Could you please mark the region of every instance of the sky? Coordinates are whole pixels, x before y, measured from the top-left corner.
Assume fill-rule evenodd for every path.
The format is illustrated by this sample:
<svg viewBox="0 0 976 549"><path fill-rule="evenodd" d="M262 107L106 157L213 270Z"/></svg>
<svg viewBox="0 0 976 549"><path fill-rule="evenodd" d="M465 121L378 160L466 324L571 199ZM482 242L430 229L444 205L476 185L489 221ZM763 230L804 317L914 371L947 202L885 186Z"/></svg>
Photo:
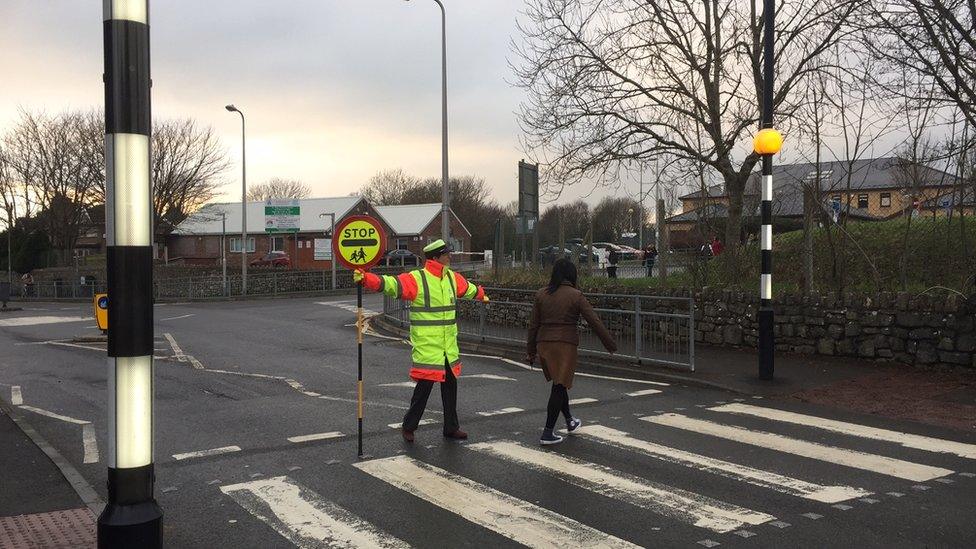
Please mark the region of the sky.
<svg viewBox="0 0 976 549"><path fill-rule="evenodd" d="M215 129L234 165L224 176L223 199L240 197L240 118L222 108L230 102L240 107L247 119L247 183L259 183L273 177L296 178L311 186L314 196L338 196L355 192L377 171L398 168L421 177L441 176L440 11L433 0L157 0L150 3L154 118L190 117ZM517 161L526 156L521 149L516 113L523 92L512 85L510 40L520 40L516 23L523 0L444 0L448 11L450 173L484 176L501 205L517 199ZM1 0L0 9L0 133L16 122L18 108L54 112L103 106L102 0ZM565 192L559 203L587 195L593 204L606 194L624 195L627 191L577 187Z"/></svg>

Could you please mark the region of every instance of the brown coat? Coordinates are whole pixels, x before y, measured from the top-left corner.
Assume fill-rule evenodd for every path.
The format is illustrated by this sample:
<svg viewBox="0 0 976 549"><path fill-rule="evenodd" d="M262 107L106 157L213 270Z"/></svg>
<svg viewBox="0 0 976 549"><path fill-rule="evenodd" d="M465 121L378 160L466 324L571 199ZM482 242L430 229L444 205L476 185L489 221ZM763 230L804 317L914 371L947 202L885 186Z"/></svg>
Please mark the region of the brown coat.
<svg viewBox="0 0 976 549"><path fill-rule="evenodd" d="M618 348L611 335L605 327L582 292L568 283L565 283L551 295L544 289L537 292L527 336L527 358L531 363L540 355L540 343L560 343L572 346L572 357L567 352L566 345L541 345L555 349L561 347L552 358L558 357L559 364L552 364L553 360L546 360L542 357L542 365L547 378L570 387L572 383L572 377L576 367L575 350L579 343L579 319L583 318L600 339L606 349L612 353Z"/></svg>

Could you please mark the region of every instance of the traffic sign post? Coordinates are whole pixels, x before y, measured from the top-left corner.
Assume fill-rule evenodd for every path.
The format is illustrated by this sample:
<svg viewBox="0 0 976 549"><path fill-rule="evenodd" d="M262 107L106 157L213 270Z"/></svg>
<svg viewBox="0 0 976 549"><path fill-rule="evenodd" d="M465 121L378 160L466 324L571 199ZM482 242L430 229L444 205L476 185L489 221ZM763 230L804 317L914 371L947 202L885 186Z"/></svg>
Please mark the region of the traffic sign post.
<svg viewBox="0 0 976 549"><path fill-rule="evenodd" d="M385 232L378 220L368 216L351 216L340 222L332 235L333 261L337 260L350 270L362 269L367 270L378 263L382 258L386 241ZM363 340L364 322L362 301L363 297L362 285L357 285L357 317L358 373L357 407L358 429L358 456L363 458Z"/></svg>

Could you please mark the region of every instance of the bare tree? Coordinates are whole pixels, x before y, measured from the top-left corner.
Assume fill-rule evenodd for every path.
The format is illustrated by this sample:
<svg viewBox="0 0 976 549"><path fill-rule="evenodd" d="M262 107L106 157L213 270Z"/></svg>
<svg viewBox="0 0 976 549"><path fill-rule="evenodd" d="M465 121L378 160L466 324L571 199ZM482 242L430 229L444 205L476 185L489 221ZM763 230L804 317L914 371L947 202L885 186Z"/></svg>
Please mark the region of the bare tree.
<svg viewBox="0 0 976 549"><path fill-rule="evenodd" d="M152 138L152 164L151 169L154 197L155 232L158 238L167 235L192 212L213 198L220 183L220 176L229 166L226 151L220 144L210 127L200 127L191 119L155 122Z"/></svg>
<svg viewBox="0 0 976 549"><path fill-rule="evenodd" d="M625 197L605 197L593 210L592 216L594 232L593 241L608 241L613 242L618 241L622 233L631 231L635 229L636 216L640 206L635 200Z"/></svg>
<svg viewBox="0 0 976 549"><path fill-rule="evenodd" d="M529 23L520 26L528 45L515 48L518 60L515 70L518 84L529 92L520 116L528 147L549 165L549 185L570 184L599 174L618 162L647 159L663 152L704 165L720 174L730 198L727 241L739 242L744 186L759 157L745 148L758 122L761 98L761 21L754 3L731 0L529 0L525 13ZM798 104L796 88L815 67L813 60L847 35L849 17L862 7L862 0L802 0L778 5L776 41L777 89L773 105L781 120L792 115ZM696 143L696 135L704 136L704 147Z"/></svg>
<svg viewBox="0 0 976 549"><path fill-rule="evenodd" d="M248 201L265 201L269 199L303 199L308 198L311 194L311 188L307 185L299 180L279 178L272 178L264 183L251 186L248 190L247 195Z"/></svg>
<svg viewBox="0 0 976 549"><path fill-rule="evenodd" d="M976 126L976 35L973 31L976 24L976 3L966 0L887 0L871 2L871 16L867 27L873 38L865 43L873 54L885 62L889 70L888 89L894 94L922 101L934 100L941 105L951 104L958 109L970 126ZM916 75L922 85L906 89L901 86L903 72ZM922 90L925 95L914 95Z"/></svg>
<svg viewBox="0 0 976 549"><path fill-rule="evenodd" d="M408 190L412 189L421 183L418 177L407 174L402 168L380 171L370 179L361 191L361 195L370 203L374 205L393 205L403 203L404 197Z"/></svg>

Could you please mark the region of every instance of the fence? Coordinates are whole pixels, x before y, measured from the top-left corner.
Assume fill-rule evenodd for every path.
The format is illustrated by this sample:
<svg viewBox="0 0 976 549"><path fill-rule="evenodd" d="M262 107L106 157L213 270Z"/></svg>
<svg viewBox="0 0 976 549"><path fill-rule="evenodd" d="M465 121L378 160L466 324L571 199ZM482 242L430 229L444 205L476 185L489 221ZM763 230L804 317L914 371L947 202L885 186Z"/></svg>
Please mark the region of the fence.
<svg viewBox="0 0 976 549"><path fill-rule="evenodd" d="M283 296L314 293L355 288L351 272L346 270L338 270L335 287L332 283L331 271L299 271L264 269L256 269L247 274L247 297ZM241 275L229 273L225 281L221 274L210 274L198 276L173 278L156 276L153 283L153 296L156 301L175 300L216 299L224 297L242 297ZM21 283L15 282L11 289L11 297L17 300L33 300L37 301L90 299L97 293L106 292L105 280L82 284L78 281L57 279L38 281L29 290ZM484 262L472 262L454 266L455 271L470 273L484 267ZM371 271L378 274L398 274L405 269L400 267L379 267Z"/></svg>
<svg viewBox="0 0 976 549"><path fill-rule="evenodd" d="M639 364L654 363L694 371L694 302L693 298L657 296L634 296L610 294L585 294L618 344L617 356L630 359ZM492 301L488 304L466 301L459 302L458 313L459 336L469 341L502 343L508 345L526 343L526 334L534 300L534 291L496 288L485 288ZM384 317L403 328L409 327L409 304L400 300L384 296ZM608 357L599 339L585 323L580 322L580 355L596 357Z"/></svg>

